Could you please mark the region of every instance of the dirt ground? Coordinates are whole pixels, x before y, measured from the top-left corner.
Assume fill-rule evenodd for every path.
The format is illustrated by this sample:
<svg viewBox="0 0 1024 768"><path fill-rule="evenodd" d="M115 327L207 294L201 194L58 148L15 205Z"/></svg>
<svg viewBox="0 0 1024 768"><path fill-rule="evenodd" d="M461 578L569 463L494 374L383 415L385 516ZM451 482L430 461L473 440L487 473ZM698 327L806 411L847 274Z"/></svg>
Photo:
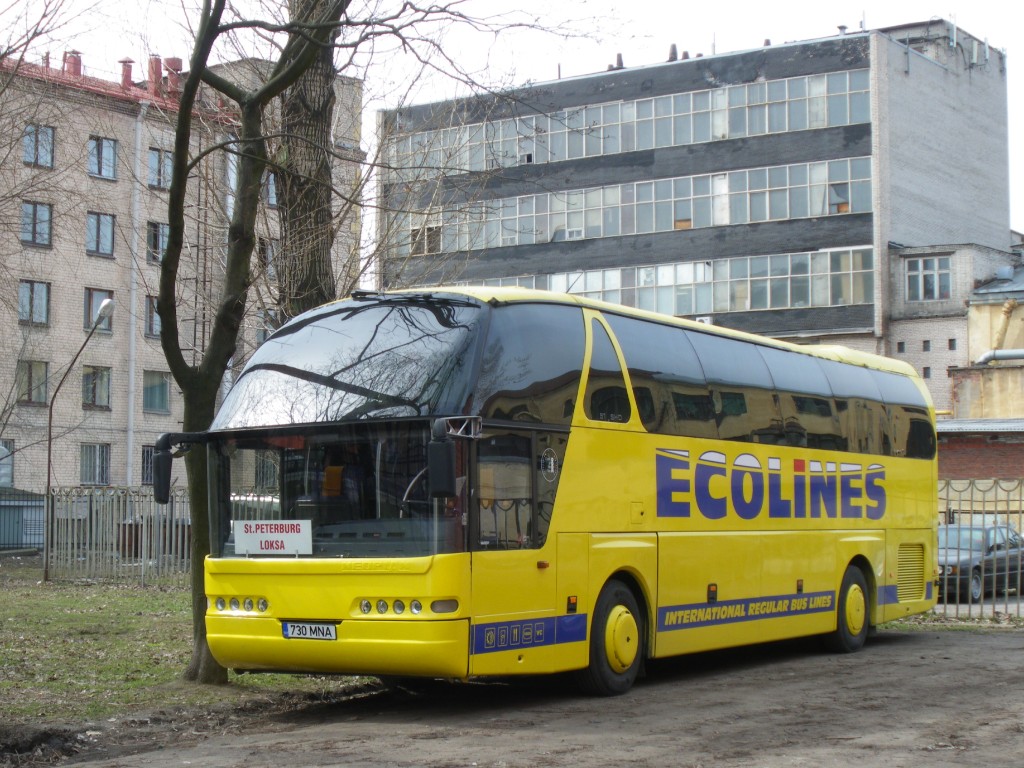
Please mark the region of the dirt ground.
<svg viewBox="0 0 1024 768"><path fill-rule="evenodd" d="M460 685L432 684L411 689L383 686L370 679L332 700L296 699L201 716L152 715L116 722L88 732L48 732L53 749L37 748L35 760L10 764L39 765L56 761L61 765L244 768L268 766L645 766L790 768L852 764L890 768L929 766L1020 766L1024 761L1024 629L927 629L879 632L861 653L840 656L822 653L814 641L798 641L695 656L650 665L647 676L623 697L604 699L581 696L565 678Z"/></svg>

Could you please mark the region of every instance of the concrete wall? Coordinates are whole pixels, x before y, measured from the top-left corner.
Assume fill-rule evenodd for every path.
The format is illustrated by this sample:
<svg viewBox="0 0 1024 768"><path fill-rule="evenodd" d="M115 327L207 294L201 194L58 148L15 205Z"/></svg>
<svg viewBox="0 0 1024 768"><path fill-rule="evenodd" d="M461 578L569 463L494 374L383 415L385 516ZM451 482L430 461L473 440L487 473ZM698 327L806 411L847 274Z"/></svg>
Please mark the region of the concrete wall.
<svg viewBox="0 0 1024 768"><path fill-rule="evenodd" d="M938 243L975 243L1004 251L1009 248L1008 143L1006 65L1004 56L993 48L987 61L971 64L972 38L960 31L956 50L949 46L946 22L936 21L927 31L937 39L927 45L928 57L881 33L872 33L873 76L878 98L875 120L885 131L878 137L878 180L883 207L875 212L880 215L880 243L892 241L912 247Z"/></svg>

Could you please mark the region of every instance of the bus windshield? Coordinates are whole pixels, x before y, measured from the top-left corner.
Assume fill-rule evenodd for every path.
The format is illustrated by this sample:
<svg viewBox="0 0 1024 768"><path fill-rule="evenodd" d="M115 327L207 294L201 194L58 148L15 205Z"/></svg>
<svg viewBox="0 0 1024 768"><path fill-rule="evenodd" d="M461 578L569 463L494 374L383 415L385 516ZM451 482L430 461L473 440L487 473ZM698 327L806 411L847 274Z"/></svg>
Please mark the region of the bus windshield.
<svg viewBox="0 0 1024 768"><path fill-rule="evenodd" d="M213 430L346 421L357 419L413 417L439 413L461 413L471 390L476 333L482 313L479 305L466 299L420 294L391 296L384 300L347 300L323 306L282 327L258 349L228 395L213 425Z"/></svg>
<svg viewBox="0 0 1024 768"><path fill-rule="evenodd" d="M465 550L464 524L465 458L459 454L458 497L436 500L428 497L426 456L430 422L405 420L314 430L262 430L256 434L220 434L209 445L211 489L212 555L225 557L282 556L345 557L406 557Z"/></svg>

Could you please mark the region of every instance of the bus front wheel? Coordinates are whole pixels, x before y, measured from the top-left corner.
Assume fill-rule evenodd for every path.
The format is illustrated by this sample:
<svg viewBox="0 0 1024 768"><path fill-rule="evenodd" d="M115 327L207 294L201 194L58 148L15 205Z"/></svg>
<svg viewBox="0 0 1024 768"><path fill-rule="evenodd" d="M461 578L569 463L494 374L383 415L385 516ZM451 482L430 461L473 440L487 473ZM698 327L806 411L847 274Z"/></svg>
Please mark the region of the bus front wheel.
<svg viewBox="0 0 1024 768"><path fill-rule="evenodd" d="M588 693L607 696L625 693L633 684L638 674L643 660L645 631L643 615L633 592L621 581L612 580L602 589L594 610L590 633L590 661L588 666L577 673L577 679L581 688Z"/></svg>
<svg viewBox="0 0 1024 768"><path fill-rule="evenodd" d="M855 652L863 647L869 630L869 605L866 581L863 573L858 567L851 565L846 569L838 597L837 612L837 626L835 631L825 637L825 645L830 651L845 653Z"/></svg>

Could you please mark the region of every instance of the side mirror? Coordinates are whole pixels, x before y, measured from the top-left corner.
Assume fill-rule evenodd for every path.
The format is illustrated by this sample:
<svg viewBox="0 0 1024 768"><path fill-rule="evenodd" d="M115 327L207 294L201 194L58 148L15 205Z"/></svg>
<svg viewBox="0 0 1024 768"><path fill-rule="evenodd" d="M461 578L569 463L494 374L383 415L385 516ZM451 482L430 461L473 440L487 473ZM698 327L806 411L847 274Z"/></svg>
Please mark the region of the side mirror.
<svg viewBox="0 0 1024 768"><path fill-rule="evenodd" d="M191 445L206 443L208 436L204 433L163 433L158 438L154 446L153 463L153 477L154 501L159 504L167 504L170 499L171 470L173 459L171 450L173 446L184 446L187 450Z"/></svg>
<svg viewBox="0 0 1024 768"><path fill-rule="evenodd" d="M159 504L168 504L170 497L171 466L173 458L169 449L155 448L152 460L153 483L154 501Z"/></svg>

